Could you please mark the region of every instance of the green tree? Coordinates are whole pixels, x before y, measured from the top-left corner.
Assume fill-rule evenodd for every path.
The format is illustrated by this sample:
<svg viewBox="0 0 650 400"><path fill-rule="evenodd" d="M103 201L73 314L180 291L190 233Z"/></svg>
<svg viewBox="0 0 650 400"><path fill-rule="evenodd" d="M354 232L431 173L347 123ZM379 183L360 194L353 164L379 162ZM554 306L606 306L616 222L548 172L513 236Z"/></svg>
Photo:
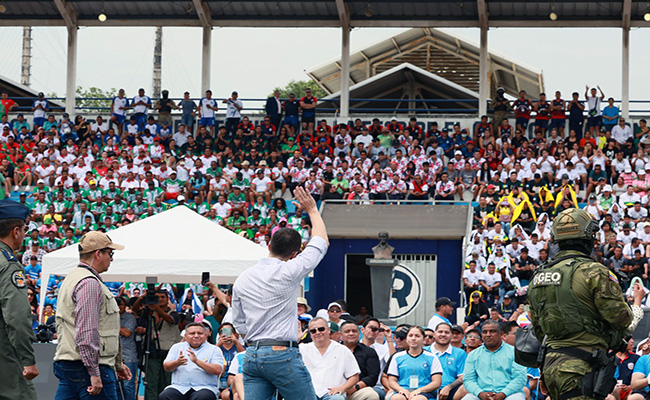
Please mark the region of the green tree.
<svg viewBox="0 0 650 400"><path fill-rule="evenodd" d="M117 88L112 88L106 91L96 87L91 87L85 90L82 86L78 86L76 90L77 104L76 102L77 109L90 112L104 112L110 109L112 98L117 95ZM106 108L103 110L97 109L97 107ZM106 99L104 100L98 100L100 99Z"/></svg>
<svg viewBox="0 0 650 400"><path fill-rule="evenodd" d="M305 94L305 89L310 88L313 96L319 99L324 97L327 95L314 81L300 80L292 80L283 87L275 87L273 91L268 97L272 96L275 90L280 90L280 98L288 98L290 93L294 93L297 98L301 98Z"/></svg>

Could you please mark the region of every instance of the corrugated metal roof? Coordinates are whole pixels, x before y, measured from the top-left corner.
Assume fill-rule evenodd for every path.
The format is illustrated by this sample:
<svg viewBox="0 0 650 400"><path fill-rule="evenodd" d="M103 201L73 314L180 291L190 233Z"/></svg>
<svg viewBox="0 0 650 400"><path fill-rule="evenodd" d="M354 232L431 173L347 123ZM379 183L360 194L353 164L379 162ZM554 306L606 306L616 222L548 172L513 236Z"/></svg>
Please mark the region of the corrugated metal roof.
<svg viewBox="0 0 650 400"><path fill-rule="evenodd" d="M374 108L399 110L408 108L429 109L439 109L474 110L479 106L476 101L462 101L434 103L424 102L420 100L441 99L453 100L458 99L479 99L478 94L444 78L408 63L404 63L381 73L350 87L350 97L364 99L403 99L399 101L377 103L371 102L351 102L350 110ZM338 100L340 96L340 91L319 100L319 105L325 108L338 108L338 103L330 100Z"/></svg>
<svg viewBox="0 0 650 400"><path fill-rule="evenodd" d="M427 28L414 28L368 47L350 55L350 64L351 86L406 62L459 85L473 92L479 92L479 47L475 44L440 30ZM503 86L510 95L524 89L534 99L544 90L541 70L530 67L499 53L492 51L489 55L489 78L491 82L491 93L496 92L496 87ZM340 59L307 71L309 76L329 94L340 90Z"/></svg>
<svg viewBox="0 0 650 400"><path fill-rule="evenodd" d="M623 0L616 1L550 0L533 1L527 0L485 0L491 26L574 26L622 26ZM343 0L349 10L351 26L418 26L422 27L451 26L478 26L479 12L478 1L448 0ZM335 0L304 0L220 1L206 0L215 26L338 26L339 18ZM104 0L103 7L109 18L103 25L137 26L142 25L201 25L192 1L163 0L155 1L127 0ZM46 25L63 25L63 20L52 0L3 0L6 11L0 15L0 24L11 25L41 24ZM100 25L96 17L102 9L102 2L95 0L68 0L77 13L80 25ZM633 26L648 26L643 17L649 8L647 1L631 0L631 20ZM550 21L548 17L552 8L559 16L558 21Z"/></svg>

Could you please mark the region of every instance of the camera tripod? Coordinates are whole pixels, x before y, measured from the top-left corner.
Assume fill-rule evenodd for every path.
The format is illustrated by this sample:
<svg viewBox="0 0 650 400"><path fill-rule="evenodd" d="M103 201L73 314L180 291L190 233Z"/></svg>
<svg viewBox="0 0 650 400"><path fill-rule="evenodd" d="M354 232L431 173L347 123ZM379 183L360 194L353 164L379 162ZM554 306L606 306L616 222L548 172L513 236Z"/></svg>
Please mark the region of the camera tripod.
<svg viewBox="0 0 650 400"><path fill-rule="evenodd" d="M139 363L141 373L136 381L136 385L135 394L139 393L140 382L146 387L149 385L147 372L149 368L151 354L153 351L158 358L161 352L159 337L159 330L156 322L155 313L147 307L145 309L145 313L147 313L147 321L145 325L146 329L146 334L143 341L143 351ZM160 376L164 379L164 370L161 363L161 372ZM144 374L144 379L142 379L142 374Z"/></svg>

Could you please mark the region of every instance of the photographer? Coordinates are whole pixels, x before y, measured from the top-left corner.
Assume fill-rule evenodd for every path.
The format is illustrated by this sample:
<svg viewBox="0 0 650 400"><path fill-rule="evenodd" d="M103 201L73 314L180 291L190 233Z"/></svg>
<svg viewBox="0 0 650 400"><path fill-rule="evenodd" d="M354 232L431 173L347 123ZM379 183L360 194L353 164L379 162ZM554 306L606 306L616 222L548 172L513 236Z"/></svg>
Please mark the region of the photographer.
<svg viewBox="0 0 650 400"><path fill-rule="evenodd" d="M163 370L163 363L170 348L176 343L180 342L180 332L178 328L180 317L178 313L169 307L169 296L166 290L156 290L155 295L158 300L158 304L151 304L154 300L149 290L143 296L139 297L134 306L136 309L143 301L145 305L142 310L140 325L146 327L144 343L148 343L150 353L146 372L147 382L145 393L145 400L157 400L159 395L171 381L171 373Z"/></svg>

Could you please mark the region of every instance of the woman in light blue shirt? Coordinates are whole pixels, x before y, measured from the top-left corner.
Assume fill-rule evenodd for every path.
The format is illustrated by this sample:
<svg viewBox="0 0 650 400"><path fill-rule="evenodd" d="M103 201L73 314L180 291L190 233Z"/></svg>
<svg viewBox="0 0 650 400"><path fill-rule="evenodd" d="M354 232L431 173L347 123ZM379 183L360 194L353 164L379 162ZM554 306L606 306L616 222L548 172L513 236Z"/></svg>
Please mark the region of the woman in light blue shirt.
<svg viewBox="0 0 650 400"><path fill-rule="evenodd" d="M440 386L442 381L442 368L438 359L433 353L423 350L424 338L424 330L418 326L413 326L407 332L406 341L410 348L406 351L395 354L389 366L388 371L390 389L396 392L390 397L386 397L392 400L416 400L437 399L437 390Z"/></svg>

